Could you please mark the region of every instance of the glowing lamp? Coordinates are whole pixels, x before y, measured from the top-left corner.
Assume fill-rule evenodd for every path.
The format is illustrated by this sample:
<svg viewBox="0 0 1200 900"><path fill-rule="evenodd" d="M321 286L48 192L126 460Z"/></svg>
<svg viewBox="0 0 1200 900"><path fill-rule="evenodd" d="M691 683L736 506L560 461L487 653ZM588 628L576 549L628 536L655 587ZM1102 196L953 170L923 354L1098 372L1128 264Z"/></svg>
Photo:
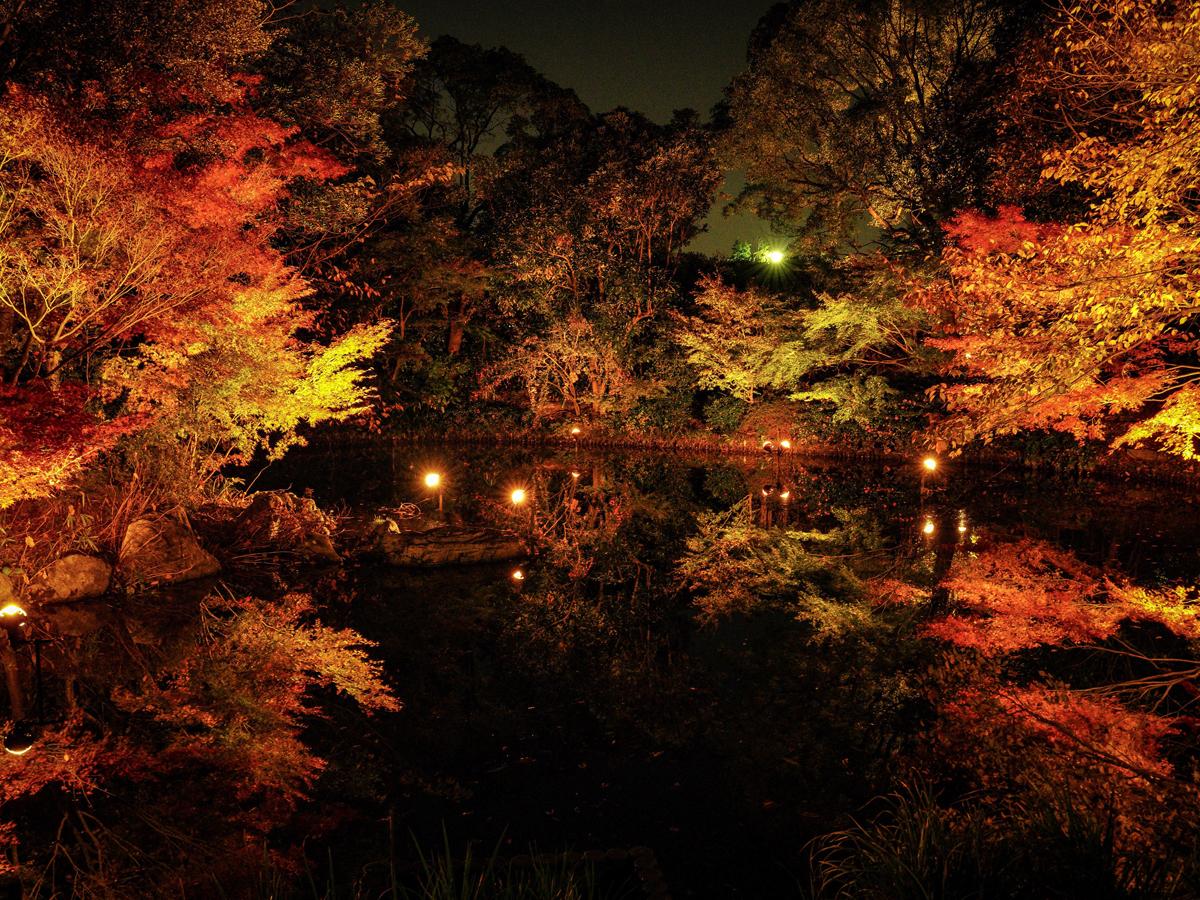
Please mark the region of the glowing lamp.
<svg viewBox="0 0 1200 900"><path fill-rule="evenodd" d="M572 478L577 480L581 477L581 473L577 470L573 470L569 473Z"/></svg>
<svg viewBox="0 0 1200 900"><path fill-rule="evenodd" d="M582 430L579 426L573 426L570 430L571 436L577 436L581 434Z"/></svg>
<svg viewBox="0 0 1200 900"><path fill-rule="evenodd" d="M958 533L962 534L966 533L967 529L967 525L960 523L957 527Z"/></svg>
<svg viewBox="0 0 1200 900"><path fill-rule="evenodd" d="M525 489L521 488L516 488L511 492L510 499L513 504L519 506L524 504L527 499L527 493Z"/></svg>
<svg viewBox="0 0 1200 900"><path fill-rule="evenodd" d="M790 439L782 439L780 443L781 448L785 450L790 450L792 446Z"/></svg>
<svg viewBox="0 0 1200 900"><path fill-rule="evenodd" d="M517 582L521 582L525 579L525 575L522 569L517 568L513 571L511 575L512 579Z"/></svg>
<svg viewBox="0 0 1200 900"><path fill-rule="evenodd" d="M439 487L441 483L442 477L438 472L429 472L424 477L424 484L431 489L435 489Z"/></svg>
<svg viewBox="0 0 1200 900"><path fill-rule="evenodd" d="M790 498L790 490L783 490L780 495L780 499L786 503Z"/></svg>
<svg viewBox="0 0 1200 900"><path fill-rule="evenodd" d="M927 518L922 527L923 534L927 536L934 534L936 527L933 520Z"/></svg>
<svg viewBox="0 0 1200 900"><path fill-rule="evenodd" d="M925 470L929 472L935 472L938 466L938 462L936 458L932 456L928 456L923 459L922 464Z"/></svg>
<svg viewBox="0 0 1200 900"><path fill-rule="evenodd" d="M785 259L785 253L781 250L776 249L768 251L765 255L766 261L774 265L780 265Z"/></svg>
<svg viewBox="0 0 1200 900"><path fill-rule="evenodd" d="M16 604L9 604L0 609L0 626L11 633L15 632L27 624L28 618L28 614L23 608Z"/></svg>

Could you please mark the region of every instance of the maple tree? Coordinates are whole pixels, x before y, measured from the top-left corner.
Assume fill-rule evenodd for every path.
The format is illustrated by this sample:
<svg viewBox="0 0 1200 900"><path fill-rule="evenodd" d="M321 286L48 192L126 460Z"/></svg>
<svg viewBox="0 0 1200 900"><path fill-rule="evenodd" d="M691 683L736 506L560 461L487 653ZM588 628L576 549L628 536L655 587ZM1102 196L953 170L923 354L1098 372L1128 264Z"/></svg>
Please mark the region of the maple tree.
<svg viewBox="0 0 1200 900"><path fill-rule="evenodd" d="M1193 194L1196 152L1200 138L1193 116L1182 114L1197 97L1196 50L1200 16L1195 8L1128 2L1072 5L1060 11L1055 47L1034 46L1024 62L1024 90L1053 99L1062 134L1045 151L1043 177L1091 198L1080 219L1045 223L1029 222L1018 208L1002 208L995 218L966 213L949 227L956 244L945 254L950 277L916 292L915 302L937 315L942 333L930 342L949 354L945 371L953 377L935 391L949 414L937 424L937 434L955 446L1025 430L1055 430L1120 447L1148 443L1188 460L1196 456L1197 412L1194 268L1200 248Z"/></svg>

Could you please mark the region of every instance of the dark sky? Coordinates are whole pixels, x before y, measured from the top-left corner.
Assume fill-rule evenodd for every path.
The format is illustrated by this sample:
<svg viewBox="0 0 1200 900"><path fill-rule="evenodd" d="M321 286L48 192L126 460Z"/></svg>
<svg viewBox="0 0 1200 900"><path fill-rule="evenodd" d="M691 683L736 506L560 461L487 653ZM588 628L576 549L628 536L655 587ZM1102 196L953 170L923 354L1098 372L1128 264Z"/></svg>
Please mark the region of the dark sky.
<svg viewBox="0 0 1200 900"><path fill-rule="evenodd" d="M416 19L427 39L448 33L469 43L509 47L557 84L574 89L585 103L597 113L622 105L644 113L656 121L665 122L675 108L692 107L706 115L730 79L744 67L747 38L762 14L773 4L771 0L448 0L395 0L397 5ZM711 233L697 240L697 249L727 252L736 238L755 240L768 236L767 226L750 217L725 220L717 213L710 217Z"/></svg>

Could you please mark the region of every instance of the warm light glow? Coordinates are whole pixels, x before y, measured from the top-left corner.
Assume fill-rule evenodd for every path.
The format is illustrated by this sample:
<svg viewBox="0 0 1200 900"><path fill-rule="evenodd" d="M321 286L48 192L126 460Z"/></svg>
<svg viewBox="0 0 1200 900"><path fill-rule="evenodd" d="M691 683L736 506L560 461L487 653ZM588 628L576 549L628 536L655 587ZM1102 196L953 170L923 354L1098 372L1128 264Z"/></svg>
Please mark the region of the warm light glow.
<svg viewBox="0 0 1200 900"><path fill-rule="evenodd" d="M581 477L581 473L577 470L573 470L569 473L573 479L578 479Z"/></svg>
<svg viewBox="0 0 1200 900"><path fill-rule="evenodd" d="M514 581L522 581L526 578L522 569L517 569L512 572L512 576L511 576Z"/></svg>
<svg viewBox="0 0 1200 900"><path fill-rule="evenodd" d="M765 255L766 262L776 265L781 264L786 258L785 253L781 250L776 249L768 251Z"/></svg>
<svg viewBox="0 0 1200 900"><path fill-rule="evenodd" d="M930 472L936 471L938 466L938 462L936 458L932 456L926 456L922 462L923 467Z"/></svg>
<svg viewBox="0 0 1200 900"><path fill-rule="evenodd" d="M780 495L780 499L785 502L790 499L790 490L784 490Z"/></svg>
<svg viewBox="0 0 1200 900"><path fill-rule="evenodd" d="M968 530L966 524L960 523L957 527L957 529L960 534L964 533Z"/></svg>
<svg viewBox="0 0 1200 900"><path fill-rule="evenodd" d="M515 505L521 505L525 503L527 498L527 492L522 488L517 488L512 491L510 496L511 502Z"/></svg>
<svg viewBox="0 0 1200 900"><path fill-rule="evenodd" d="M780 446L785 450L790 450L792 446L790 439L784 439L780 441Z"/></svg>
<svg viewBox="0 0 1200 900"><path fill-rule="evenodd" d="M27 624L27 613L23 608L15 604L9 604L0 609L0 627L1 627L13 634Z"/></svg>
<svg viewBox="0 0 1200 900"><path fill-rule="evenodd" d="M11 731L4 738L3 745L5 752L15 756L22 756L29 752L36 742L37 736L36 732L28 726L21 723L15 723Z"/></svg>
<svg viewBox="0 0 1200 900"><path fill-rule="evenodd" d="M424 482L427 487L432 489L440 486L441 482L441 477L440 473L434 472L429 472L424 477Z"/></svg>
<svg viewBox="0 0 1200 900"><path fill-rule="evenodd" d="M923 534L928 535L932 535L935 531L936 527L934 521L931 519L926 519L922 527Z"/></svg>
<svg viewBox="0 0 1200 900"><path fill-rule="evenodd" d="M577 426L573 426L570 431L571 435L577 436L581 433L582 429Z"/></svg>
<svg viewBox="0 0 1200 900"><path fill-rule="evenodd" d="M761 448L765 451L770 451L773 447L772 441L768 440L764 440Z"/></svg>

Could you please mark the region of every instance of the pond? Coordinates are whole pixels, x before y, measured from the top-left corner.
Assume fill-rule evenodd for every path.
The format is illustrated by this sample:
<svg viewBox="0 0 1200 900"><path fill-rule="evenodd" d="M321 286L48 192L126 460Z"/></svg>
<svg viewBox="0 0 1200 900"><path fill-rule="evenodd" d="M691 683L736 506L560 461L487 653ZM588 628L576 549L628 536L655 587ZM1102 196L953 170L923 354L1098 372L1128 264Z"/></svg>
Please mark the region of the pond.
<svg viewBox="0 0 1200 900"><path fill-rule="evenodd" d="M352 627L371 640L405 709L372 722L322 725L353 778L321 788L320 803L357 813L319 842L340 874L349 877L384 854L389 816L401 857L416 843L512 852L651 848L674 897L800 897L809 840L873 815L873 800L911 782L915 770L944 791L968 794L996 781L965 776L934 751L956 746L938 730L967 670L1026 687L1035 679L1089 686L1116 677L1108 664L1070 654L1070 644L1104 644L1118 625L1088 641L1054 617L996 606L980 618L1000 649L951 647L930 621L973 622L957 605L975 577L1026 597L1076 579L1154 591L1197 581L1200 506L1190 492L1118 483L1090 483L943 461L932 474L911 463L832 462L772 454L728 458L383 444L349 449L309 449L263 471L253 486L306 492L350 522L405 516L406 504L419 504L422 520L500 526L533 541L529 558L511 563L432 569L396 569L369 558L302 586L313 592L327 621ZM1006 547L1033 567L1000 567L995 555ZM441 473L441 504L422 479L429 471ZM515 487L528 491L524 507L510 501Z"/></svg>

